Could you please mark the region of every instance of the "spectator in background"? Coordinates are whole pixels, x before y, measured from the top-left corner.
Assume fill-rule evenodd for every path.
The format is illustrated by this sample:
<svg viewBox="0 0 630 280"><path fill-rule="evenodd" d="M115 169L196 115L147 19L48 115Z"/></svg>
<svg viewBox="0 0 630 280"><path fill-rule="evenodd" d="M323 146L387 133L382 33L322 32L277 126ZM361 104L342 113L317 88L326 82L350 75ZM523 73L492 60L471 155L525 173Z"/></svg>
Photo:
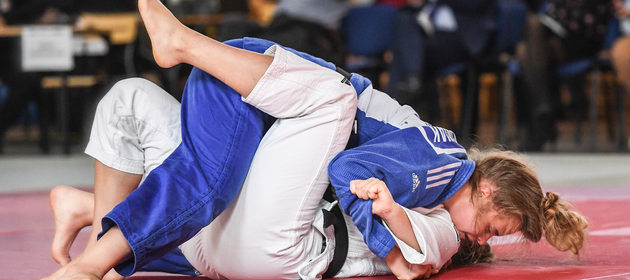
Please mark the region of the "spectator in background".
<svg viewBox="0 0 630 280"><path fill-rule="evenodd" d="M46 105L44 103L41 85L41 75L37 73L22 72L19 53L19 37L5 37L0 39L0 78L3 84L9 88L9 93L7 98L0 106L0 153L3 153L3 145L5 133L10 126L14 123L22 113L26 111L29 101L33 101L41 108ZM59 13L56 9L50 8L44 0L0 0L0 28L9 25L17 25L37 23L43 24L56 22ZM40 140L40 146L44 152L48 152L47 141L47 137L42 133ZM42 114L40 114L40 122L44 121Z"/></svg>
<svg viewBox="0 0 630 280"><path fill-rule="evenodd" d="M402 8L407 5L407 0L380 0L376 2L379 4L389 5L398 8Z"/></svg>
<svg viewBox="0 0 630 280"><path fill-rule="evenodd" d="M22 24L35 22L37 20L43 15L46 9L45 1L41 0L0 0L0 9L2 17L0 20L0 26Z"/></svg>
<svg viewBox="0 0 630 280"><path fill-rule="evenodd" d="M433 123L438 122L441 116L438 96L436 91L429 91L423 81L434 81L439 70L456 63L472 60L486 50L496 27L494 14L496 7L496 0L469 1L447 0L428 1L422 0L409 0L407 6L401 9L396 22L396 30L393 48L393 59L390 69L390 78L388 92L402 104L408 104L424 115L423 119Z"/></svg>
<svg viewBox="0 0 630 280"><path fill-rule="evenodd" d="M324 59L341 65L343 61L343 54L340 48L341 42L338 32L343 18L350 7L349 1L344 0L248 0L249 16L238 14L227 15L219 30L219 41L245 37L255 37L270 40L280 44Z"/></svg>
<svg viewBox="0 0 630 280"><path fill-rule="evenodd" d="M78 12L97 12L104 13L127 12L133 12L137 11L137 1L133 0L118 0L96 1L74 0L73 3Z"/></svg>
<svg viewBox="0 0 630 280"><path fill-rule="evenodd" d="M224 20L220 25L218 36L219 41L225 41L248 36L252 36L252 34L261 33L264 28L268 27L274 17L277 8L278 0L247 0L247 11L235 11L229 12L224 16Z"/></svg>
<svg viewBox="0 0 630 280"><path fill-rule="evenodd" d="M615 8L616 15L619 20L620 37L616 39L611 50L610 56L619 81L625 93L627 93L630 88L630 1L626 0L613 0ZM622 98L623 102L628 98Z"/></svg>
<svg viewBox="0 0 630 280"><path fill-rule="evenodd" d="M521 47L517 49L517 55L522 71L515 79L516 112L519 138L528 140L523 142L519 148L528 151L537 151L541 149L544 143L556 139L556 134L552 113L552 102L550 81L548 77L552 72L549 63L551 55L550 45L547 41L551 33L538 19L537 13L544 1L531 0L527 2L529 9L528 21L524 31Z"/></svg>
<svg viewBox="0 0 630 280"><path fill-rule="evenodd" d="M555 141L557 134L555 123L560 116L561 106L558 78L554 77L557 66L561 64L585 58L594 57L602 48L608 24L612 17L612 4L610 0L553 0L549 1L527 1L532 11L525 34L523 46L518 52L519 60L522 66L522 76L517 78L516 99L518 104L517 111L520 139L526 139L520 148L527 151L540 151L545 143ZM585 94L577 94L572 97L572 112L575 119L581 119L586 107ZM565 81L572 92L583 92L585 75L577 75Z"/></svg>
<svg viewBox="0 0 630 280"><path fill-rule="evenodd" d="M340 26L343 18L350 7L349 1L341 0L280 0L276 12L277 16L285 16L296 19L314 23L331 30L337 30Z"/></svg>

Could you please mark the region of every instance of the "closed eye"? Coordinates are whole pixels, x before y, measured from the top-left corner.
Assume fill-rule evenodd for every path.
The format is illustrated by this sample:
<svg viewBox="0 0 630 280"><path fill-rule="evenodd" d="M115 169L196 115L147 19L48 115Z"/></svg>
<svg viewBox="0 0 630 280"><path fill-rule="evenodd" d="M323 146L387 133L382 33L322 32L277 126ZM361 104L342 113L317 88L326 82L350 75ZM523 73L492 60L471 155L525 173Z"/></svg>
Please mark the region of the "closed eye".
<svg viewBox="0 0 630 280"><path fill-rule="evenodd" d="M500 234L497 228L496 230L495 228L494 233L492 230L490 226L488 226L486 230L487 233L489 234L493 234L495 236L500 236Z"/></svg>

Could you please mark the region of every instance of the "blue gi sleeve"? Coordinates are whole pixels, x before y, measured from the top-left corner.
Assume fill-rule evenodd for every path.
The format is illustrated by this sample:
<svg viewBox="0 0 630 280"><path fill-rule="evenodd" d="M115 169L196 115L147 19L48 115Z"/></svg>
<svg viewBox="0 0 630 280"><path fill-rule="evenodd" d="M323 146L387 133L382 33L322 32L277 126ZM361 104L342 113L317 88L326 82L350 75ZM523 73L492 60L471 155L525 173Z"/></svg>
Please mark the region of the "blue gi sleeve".
<svg viewBox="0 0 630 280"><path fill-rule="evenodd" d="M393 237L386 228L382 225L378 216L372 214L372 200L364 200L359 198L350 191L350 182L353 180L362 180L374 177L383 180L383 175L372 171L377 169L372 162L359 159L348 156L338 156L329 164L329 175L331 183L335 189L341 206L345 213L350 215L354 223L362 234L364 241L373 253L382 258L387 256L396 243Z"/></svg>

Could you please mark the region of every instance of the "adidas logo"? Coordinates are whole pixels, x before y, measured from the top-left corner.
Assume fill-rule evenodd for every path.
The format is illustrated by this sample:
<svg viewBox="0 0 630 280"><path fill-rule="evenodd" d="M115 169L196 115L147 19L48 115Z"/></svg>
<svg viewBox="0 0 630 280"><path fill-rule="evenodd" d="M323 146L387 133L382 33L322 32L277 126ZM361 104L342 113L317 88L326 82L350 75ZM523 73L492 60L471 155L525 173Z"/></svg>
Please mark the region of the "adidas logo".
<svg viewBox="0 0 630 280"><path fill-rule="evenodd" d="M416 190L420 183L420 181L418 177L415 173L412 173L413 185L412 192L414 192Z"/></svg>

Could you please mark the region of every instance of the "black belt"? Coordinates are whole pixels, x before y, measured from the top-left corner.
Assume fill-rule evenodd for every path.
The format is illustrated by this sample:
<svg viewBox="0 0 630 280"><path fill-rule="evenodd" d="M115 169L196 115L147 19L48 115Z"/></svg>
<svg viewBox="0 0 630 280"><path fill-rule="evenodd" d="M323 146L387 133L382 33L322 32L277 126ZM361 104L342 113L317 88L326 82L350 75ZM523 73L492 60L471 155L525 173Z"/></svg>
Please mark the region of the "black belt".
<svg viewBox="0 0 630 280"><path fill-rule="evenodd" d="M352 76L353 75L343 69L338 67L337 66L335 70L339 73L344 77L341 82L342 83L346 84L350 86L351 86L350 80Z"/></svg>
<svg viewBox="0 0 630 280"><path fill-rule="evenodd" d="M322 276L324 279L334 277L342 267L345 261L348 251L349 244L348 239L348 232L340 205L338 203L329 211L322 209L324 218L324 229L331 225L334 227L335 245L333 258L326 271ZM333 188L330 184L324 195L324 199L330 202L332 202L336 200L333 195Z"/></svg>

